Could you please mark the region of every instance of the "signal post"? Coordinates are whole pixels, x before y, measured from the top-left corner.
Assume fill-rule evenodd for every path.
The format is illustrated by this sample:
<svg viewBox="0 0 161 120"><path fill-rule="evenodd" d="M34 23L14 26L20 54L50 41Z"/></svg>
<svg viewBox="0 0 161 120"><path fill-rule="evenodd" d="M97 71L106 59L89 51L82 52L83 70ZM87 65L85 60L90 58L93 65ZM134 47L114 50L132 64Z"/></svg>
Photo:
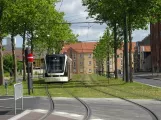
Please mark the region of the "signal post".
<svg viewBox="0 0 161 120"><path fill-rule="evenodd" d="M28 93L30 96L30 91L32 88L32 94L33 92L33 82L31 78L32 77L31 74L31 70L32 72L31 67L31 62L32 64L34 60L33 55L34 54L29 53L29 51L30 53L29 48L26 48L25 52L26 60L27 71L28 75L27 79L28 83Z"/></svg>

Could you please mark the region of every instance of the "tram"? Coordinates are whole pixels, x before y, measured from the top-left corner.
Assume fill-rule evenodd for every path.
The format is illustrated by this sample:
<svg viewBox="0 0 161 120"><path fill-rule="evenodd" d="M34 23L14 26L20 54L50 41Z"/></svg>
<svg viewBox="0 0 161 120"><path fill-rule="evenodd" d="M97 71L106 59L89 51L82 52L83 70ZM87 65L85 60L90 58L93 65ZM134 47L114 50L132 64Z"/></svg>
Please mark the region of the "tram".
<svg viewBox="0 0 161 120"><path fill-rule="evenodd" d="M72 59L67 56L68 55L62 54L54 54L52 55L46 55L44 60L45 64L45 82L68 82L71 78L72 80L72 69L71 71L72 65Z"/></svg>

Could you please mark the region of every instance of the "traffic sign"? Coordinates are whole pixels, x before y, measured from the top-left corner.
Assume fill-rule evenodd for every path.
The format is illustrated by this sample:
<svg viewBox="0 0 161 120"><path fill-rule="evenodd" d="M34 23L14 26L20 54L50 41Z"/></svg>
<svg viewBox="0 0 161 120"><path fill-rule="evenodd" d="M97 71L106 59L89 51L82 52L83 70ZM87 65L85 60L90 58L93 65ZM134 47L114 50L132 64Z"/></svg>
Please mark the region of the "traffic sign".
<svg viewBox="0 0 161 120"><path fill-rule="evenodd" d="M33 53L32 55L31 53L27 55L28 62L33 62L34 58L33 60Z"/></svg>

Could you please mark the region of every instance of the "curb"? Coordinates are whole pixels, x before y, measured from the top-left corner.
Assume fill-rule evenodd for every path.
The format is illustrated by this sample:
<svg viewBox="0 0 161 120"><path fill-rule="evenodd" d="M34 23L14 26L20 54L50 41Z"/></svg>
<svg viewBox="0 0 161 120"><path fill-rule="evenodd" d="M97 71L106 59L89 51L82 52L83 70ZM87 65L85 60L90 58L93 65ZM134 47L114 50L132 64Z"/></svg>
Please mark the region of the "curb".
<svg viewBox="0 0 161 120"><path fill-rule="evenodd" d="M150 79L157 80L161 81L161 78L155 78L147 77L139 76L135 76L139 78Z"/></svg>

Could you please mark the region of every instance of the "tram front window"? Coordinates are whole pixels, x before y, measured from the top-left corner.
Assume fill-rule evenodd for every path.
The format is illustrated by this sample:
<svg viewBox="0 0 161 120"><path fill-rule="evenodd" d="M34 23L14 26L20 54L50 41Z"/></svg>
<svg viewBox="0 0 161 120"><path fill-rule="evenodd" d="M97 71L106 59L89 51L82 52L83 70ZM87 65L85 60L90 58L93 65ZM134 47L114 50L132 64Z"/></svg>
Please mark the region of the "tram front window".
<svg viewBox="0 0 161 120"><path fill-rule="evenodd" d="M59 73L64 72L64 68L65 56L63 55L50 55L46 56L46 63L47 69L47 73Z"/></svg>

